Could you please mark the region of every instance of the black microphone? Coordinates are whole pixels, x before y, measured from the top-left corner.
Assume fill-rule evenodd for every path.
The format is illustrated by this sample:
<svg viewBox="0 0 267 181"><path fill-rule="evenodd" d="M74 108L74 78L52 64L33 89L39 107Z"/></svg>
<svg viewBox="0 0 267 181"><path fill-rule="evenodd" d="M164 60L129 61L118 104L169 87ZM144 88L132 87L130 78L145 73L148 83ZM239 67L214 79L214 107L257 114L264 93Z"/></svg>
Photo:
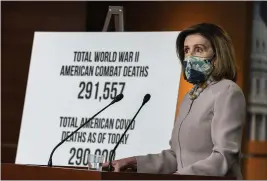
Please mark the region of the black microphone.
<svg viewBox="0 0 267 181"><path fill-rule="evenodd" d="M113 171L112 160L115 154L115 152L117 148L121 142L126 133L135 119L137 115L144 105L149 101L151 96L149 95L151 94L146 94L143 99L143 102L139 109L131 121L117 143L116 144L109 157L109 162L108 171Z"/></svg>
<svg viewBox="0 0 267 181"><path fill-rule="evenodd" d="M116 96L110 104L109 104L101 110L98 112L92 117L87 121L84 123L74 131L68 136L55 146L50 155L49 161L48 162L48 166L51 167L52 167L52 158L53 154L58 147L62 144L75 133L88 123L95 117L107 108L113 104L120 101L124 96L122 95L124 94L120 94Z"/></svg>

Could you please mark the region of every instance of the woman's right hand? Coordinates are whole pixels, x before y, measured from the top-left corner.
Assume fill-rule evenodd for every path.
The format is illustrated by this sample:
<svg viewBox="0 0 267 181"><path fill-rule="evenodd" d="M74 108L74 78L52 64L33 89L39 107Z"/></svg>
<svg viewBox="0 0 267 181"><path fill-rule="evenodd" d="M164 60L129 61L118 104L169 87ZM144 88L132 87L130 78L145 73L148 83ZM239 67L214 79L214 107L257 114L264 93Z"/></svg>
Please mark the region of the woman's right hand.
<svg viewBox="0 0 267 181"><path fill-rule="evenodd" d="M121 172L119 171L125 168L134 166L137 162L135 157L127 157L129 158L125 158L117 160L112 161L112 165L114 168L114 172ZM104 168L109 166L109 162L105 162L103 165L103 169Z"/></svg>

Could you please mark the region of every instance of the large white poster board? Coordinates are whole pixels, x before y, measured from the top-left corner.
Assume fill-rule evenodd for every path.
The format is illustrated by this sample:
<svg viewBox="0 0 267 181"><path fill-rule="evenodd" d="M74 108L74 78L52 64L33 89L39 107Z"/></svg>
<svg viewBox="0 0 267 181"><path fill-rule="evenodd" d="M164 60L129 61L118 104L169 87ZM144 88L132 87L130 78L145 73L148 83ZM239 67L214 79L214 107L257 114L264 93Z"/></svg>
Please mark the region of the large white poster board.
<svg viewBox="0 0 267 181"><path fill-rule="evenodd" d="M116 159L136 155L159 152L169 147L169 140L174 122L181 68L179 61L176 54L175 43L178 32L145 32L135 33L125 32L121 33L109 32L88 33L84 32L37 32L34 36L33 46L23 114L16 160L16 164L29 164L46 165L53 147L79 126L104 107L109 104L116 94L123 93L125 97L119 102L114 104L94 119L90 123L57 149L53 157L53 164L63 166L86 166L88 153L108 155L113 148L129 122L135 114L142 102L145 94L149 93L151 97L150 101L144 106L116 152Z"/></svg>

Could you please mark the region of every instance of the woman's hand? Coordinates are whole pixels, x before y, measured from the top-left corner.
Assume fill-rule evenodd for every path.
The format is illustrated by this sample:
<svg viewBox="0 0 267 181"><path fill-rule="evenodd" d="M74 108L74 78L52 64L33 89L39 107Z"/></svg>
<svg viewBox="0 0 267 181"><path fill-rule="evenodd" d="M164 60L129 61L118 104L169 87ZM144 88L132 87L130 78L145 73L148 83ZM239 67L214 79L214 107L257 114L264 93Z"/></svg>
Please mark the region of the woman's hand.
<svg viewBox="0 0 267 181"><path fill-rule="evenodd" d="M125 158L118 160L116 160L112 161L112 165L114 168L114 172L118 172L122 169L129 167L131 167L137 163L136 158L134 157L127 157L129 158ZM103 169L104 168L109 166L109 162L105 162L103 165Z"/></svg>

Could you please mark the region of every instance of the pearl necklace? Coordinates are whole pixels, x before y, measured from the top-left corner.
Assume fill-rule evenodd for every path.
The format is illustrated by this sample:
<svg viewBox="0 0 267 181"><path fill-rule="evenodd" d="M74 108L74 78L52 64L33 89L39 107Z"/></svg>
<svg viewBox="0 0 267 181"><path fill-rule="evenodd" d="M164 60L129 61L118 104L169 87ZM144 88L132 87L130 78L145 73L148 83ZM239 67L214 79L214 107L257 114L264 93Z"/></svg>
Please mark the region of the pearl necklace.
<svg viewBox="0 0 267 181"><path fill-rule="evenodd" d="M205 88L215 80L211 77L207 80L207 81L201 84L198 84L194 85L194 87L190 90L189 94L189 98L192 100L196 99Z"/></svg>

